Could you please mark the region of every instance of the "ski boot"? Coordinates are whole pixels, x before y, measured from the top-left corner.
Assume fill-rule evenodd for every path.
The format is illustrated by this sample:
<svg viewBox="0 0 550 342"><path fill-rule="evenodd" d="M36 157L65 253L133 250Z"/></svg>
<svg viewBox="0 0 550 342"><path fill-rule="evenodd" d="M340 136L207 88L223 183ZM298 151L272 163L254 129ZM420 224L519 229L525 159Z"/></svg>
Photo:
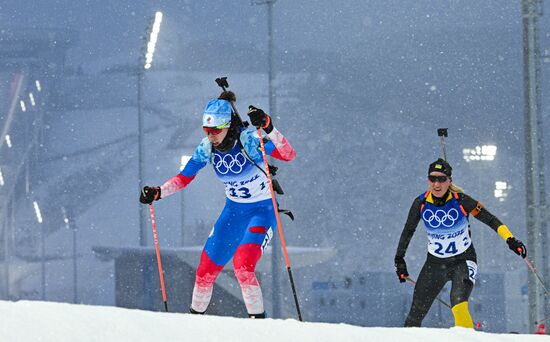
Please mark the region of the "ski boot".
<svg viewBox="0 0 550 342"><path fill-rule="evenodd" d="M206 313L204 312L199 312L195 310L191 307L190 306L189 311L192 314L204 315Z"/></svg>
<svg viewBox="0 0 550 342"><path fill-rule="evenodd" d="M264 319L266 318L266 314L264 310L264 312L260 314L249 314L249 318L254 319Z"/></svg>

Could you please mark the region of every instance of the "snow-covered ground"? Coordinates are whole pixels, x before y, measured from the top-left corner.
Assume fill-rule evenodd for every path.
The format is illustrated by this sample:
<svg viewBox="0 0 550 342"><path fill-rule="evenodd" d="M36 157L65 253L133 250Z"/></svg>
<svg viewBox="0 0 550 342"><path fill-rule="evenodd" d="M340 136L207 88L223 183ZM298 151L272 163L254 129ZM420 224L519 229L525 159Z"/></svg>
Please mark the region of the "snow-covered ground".
<svg viewBox="0 0 550 342"><path fill-rule="evenodd" d="M12 342L29 341L59 342L92 341L112 342L133 341L191 341L196 342L211 341L260 341L264 342L297 341L303 342L312 341L375 341L426 342L431 341L460 342L519 341L523 342L536 341L550 341L550 336L535 335L491 334L461 328L443 329L419 328L368 328L342 324L314 323L303 323L293 320L277 320L273 319L257 320L143 311L101 306L93 306L46 302L34 302L28 301L12 302L0 301L0 341Z"/></svg>

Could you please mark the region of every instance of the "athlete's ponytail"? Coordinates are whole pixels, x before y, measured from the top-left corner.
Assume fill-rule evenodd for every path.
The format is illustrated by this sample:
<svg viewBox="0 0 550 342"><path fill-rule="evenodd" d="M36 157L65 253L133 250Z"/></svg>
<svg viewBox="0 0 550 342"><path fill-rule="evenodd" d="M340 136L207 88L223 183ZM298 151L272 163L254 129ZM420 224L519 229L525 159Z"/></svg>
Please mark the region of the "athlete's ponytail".
<svg viewBox="0 0 550 342"><path fill-rule="evenodd" d="M464 190L459 186L454 183L451 183L449 187L449 190L456 193L464 193Z"/></svg>

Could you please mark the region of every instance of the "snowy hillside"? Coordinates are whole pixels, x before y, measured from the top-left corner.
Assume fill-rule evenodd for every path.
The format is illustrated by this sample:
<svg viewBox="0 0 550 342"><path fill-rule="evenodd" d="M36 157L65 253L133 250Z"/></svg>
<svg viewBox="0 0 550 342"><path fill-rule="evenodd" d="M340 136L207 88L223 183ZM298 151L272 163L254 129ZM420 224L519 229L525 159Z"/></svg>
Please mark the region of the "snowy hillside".
<svg viewBox="0 0 550 342"><path fill-rule="evenodd" d="M550 341L550 337L537 335L490 334L461 328L444 329L418 328L366 328L343 324L303 323L293 320L253 320L222 317L164 313L106 307L28 301L12 302L0 301L0 340L12 342L18 341L53 341L57 342L90 341L114 342L127 341L181 341L186 340L195 342L208 341L222 341L226 342L247 340L268 342L273 341L316 341L402 341L411 342L444 341L449 342L476 341L480 342L499 341Z"/></svg>

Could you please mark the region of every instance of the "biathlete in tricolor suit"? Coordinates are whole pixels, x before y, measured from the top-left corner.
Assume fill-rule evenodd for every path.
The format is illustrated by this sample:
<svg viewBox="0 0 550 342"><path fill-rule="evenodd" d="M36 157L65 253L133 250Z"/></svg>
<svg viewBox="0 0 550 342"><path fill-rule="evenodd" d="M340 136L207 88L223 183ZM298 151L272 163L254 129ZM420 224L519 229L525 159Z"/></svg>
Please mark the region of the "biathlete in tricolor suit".
<svg viewBox="0 0 550 342"><path fill-rule="evenodd" d="M428 176L429 189L414 200L400 238L395 257L395 267L400 282L405 282L409 276L404 258L407 248L419 221L423 221L429 241L427 258L415 285L411 308L404 325L408 327L420 326L437 295L448 281L452 282L450 297L455 326L473 328L473 322L468 309L468 300L476 280L477 268L476 253L471 238L469 227L469 216L473 216L493 229L505 240L511 250L522 257L526 258L526 248L523 243L515 238L508 228L479 202L464 193L462 189L452 182L452 167L442 158L429 165Z"/></svg>
<svg viewBox="0 0 550 342"><path fill-rule="evenodd" d="M225 90L217 99L210 100L206 105L202 119L202 125L206 136L195 150L192 157L181 172L161 186L145 186L139 199L143 203L150 203L161 198L165 198L186 187L195 177L199 171L208 164L212 165L217 176L225 184L226 203L209 236L203 249L197 271L190 309L191 313L204 314L211 300L214 282L226 263L233 257L234 272L241 287L244 301L250 318L265 318L265 313L261 288L254 272L257 263L270 240L277 223L257 132L243 127L240 119L233 111L230 101L236 101L234 93ZM265 144L266 154L283 161L292 161L295 157L295 152L285 137L274 127L272 118L260 109L250 106L248 113L252 125L265 131L268 140Z"/></svg>

